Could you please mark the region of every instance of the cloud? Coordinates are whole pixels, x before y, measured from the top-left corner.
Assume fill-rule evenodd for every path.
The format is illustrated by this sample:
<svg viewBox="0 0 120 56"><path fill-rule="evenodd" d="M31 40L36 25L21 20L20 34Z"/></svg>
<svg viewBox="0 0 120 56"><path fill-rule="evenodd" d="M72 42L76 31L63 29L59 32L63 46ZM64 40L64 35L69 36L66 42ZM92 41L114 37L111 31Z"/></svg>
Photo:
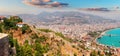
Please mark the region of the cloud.
<svg viewBox="0 0 120 56"><path fill-rule="evenodd" d="M62 3L57 1L47 0L23 0L23 3L28 5L40 7L50 8L53 7L67 7L68 5L68 3Z"/></svg>

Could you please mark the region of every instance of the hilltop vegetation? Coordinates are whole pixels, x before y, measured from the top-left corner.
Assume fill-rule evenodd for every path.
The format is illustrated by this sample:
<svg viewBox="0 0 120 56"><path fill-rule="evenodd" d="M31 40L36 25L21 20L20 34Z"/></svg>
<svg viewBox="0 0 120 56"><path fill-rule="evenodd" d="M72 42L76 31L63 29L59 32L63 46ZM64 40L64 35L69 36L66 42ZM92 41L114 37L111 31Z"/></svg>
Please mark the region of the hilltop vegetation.
<svg viewBox="0 0 120 56"><path fill-rule="evenodd" d="M11 17L7 19L7 18L2 19L5 21L3 22L1 22L0 25L0 32L8 32L6 31L12 29L16 29L19 28L15 25L19 22L21 22L23 21L19 18L15 19L15 18L11 16Z"/></svg>

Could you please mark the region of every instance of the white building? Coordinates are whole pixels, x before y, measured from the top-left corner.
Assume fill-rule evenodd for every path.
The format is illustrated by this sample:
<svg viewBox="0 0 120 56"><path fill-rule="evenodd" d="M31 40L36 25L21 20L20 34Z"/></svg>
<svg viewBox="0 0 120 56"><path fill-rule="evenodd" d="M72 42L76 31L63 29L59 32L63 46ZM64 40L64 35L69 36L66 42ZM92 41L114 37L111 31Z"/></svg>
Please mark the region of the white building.
<svg viewBox="0 0 120 56"><path fill-rule="evenodd" d="M21 22L20 22L16 24L16 26L21 27L23 27L25 24Z"/></svg>
<svg viewBox="0 0 120 56"><path fill-rule="evenodd" d="M0 16L0 21L3 22L5 20L3 19L7 19L3 16Z"/></svg>

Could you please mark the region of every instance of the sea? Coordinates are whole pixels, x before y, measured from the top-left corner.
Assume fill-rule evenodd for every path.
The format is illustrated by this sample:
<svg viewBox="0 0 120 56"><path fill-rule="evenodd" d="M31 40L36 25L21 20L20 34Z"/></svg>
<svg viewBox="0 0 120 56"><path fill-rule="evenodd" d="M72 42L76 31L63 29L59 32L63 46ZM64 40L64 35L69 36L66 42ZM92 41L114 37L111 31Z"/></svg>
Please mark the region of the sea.
<svg viewBox="0 0 120 56"><path fill-rule="evenodd" d="M104 45L113 47L118 48L120 48L120 28L114 28L116 29L107 30L104 35L97 39L97 41L99 44L103 44Z"/></svg>

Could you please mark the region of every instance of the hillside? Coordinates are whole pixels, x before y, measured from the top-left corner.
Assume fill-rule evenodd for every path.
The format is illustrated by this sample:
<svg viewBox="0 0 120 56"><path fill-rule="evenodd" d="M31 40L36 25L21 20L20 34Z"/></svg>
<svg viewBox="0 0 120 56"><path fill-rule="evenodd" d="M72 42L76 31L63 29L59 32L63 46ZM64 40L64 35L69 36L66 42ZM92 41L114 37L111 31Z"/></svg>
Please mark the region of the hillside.
<svg viewBox="0 0 120 56"><path fill-rule="evenodd" d="M96 44L94 41L94 39L92 42L81 40L80 41L76 39L72 39L63 35L62 33L57 32L47 29L36 29L36 27L35 26L31 26L22 22L21 18L17 16L12 16L8 18L4 17L3 21L0 22L0 31L1 33L5 33L9 34L9 45L10 43L9 51L9 55L12 56L82 56L86 55L88 56L92 56L101 55L99 56L108 55L113 55L115 54L110 51L115 51L111 48L109 48ZM95 38L98 34L95 32L92 33L94 34L89 34L94 37L95 35ZM104 50L107 50L111 52L107 52ZM87 35L86 37L88 37ZM102 50L99 50L100 49Z"/></svg>
<svg viewBox="0 0 120 56"><path fill-rule="evenodd" d="M10 46L10 48L11 52L10 50L10 55L21 56L44 56L42 55L46 56L44 55L51 56L56 56L54 55L61 56L67 56L71 55L69 56L77 55L81 56L82 54L75 48L73 48L70 42L64 39L64 35L60 34L62 33L57 33L51 30L47 29L35 29L34 27L30 26L29 27L26 23L23 27L19 27L15 25L19 22L22 22L20 18L18 17L17 16L17 20L15 16L13 16L9 18L7 20L7 18L4 20L5 21L0 23L1 25L1 33L5 33L9 34L9 39L11 48ZM6 25L7 23L7 27Z"/></svg>

